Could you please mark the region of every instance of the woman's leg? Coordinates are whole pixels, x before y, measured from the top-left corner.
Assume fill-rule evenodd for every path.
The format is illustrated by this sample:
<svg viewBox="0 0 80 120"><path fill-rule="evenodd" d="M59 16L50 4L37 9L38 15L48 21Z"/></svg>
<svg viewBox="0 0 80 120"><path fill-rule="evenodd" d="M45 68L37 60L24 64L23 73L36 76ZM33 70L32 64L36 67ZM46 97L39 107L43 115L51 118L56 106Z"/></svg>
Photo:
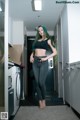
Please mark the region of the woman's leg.
<svg viewBox="0 0 80 120"><path fill-rule="evenodd" d="M41 69L34 64L33 65L33 69L35 78L36 85L36 89L39 102L39 107L42 108L43 108L42 98L41 91L39 84L39 74L40 70L38 69Z"/></svg>
<svg viewBox="0 0 80 120"><path fill-rule="evenodd" d="M40 74L39 79L39 83L41 91L42 99L43 107L45 107L45 98L46 90L45 83L48 72L48 61L44 61L46 62L42 62L42 64L40 68Z"/></svg>
<svg viewBox="0 0 80 120"><path fill-rule="evenodd" d="M33 64L33 70L35 79L36 87L37 95L39 100L42 100L41 91L39 85L39 69L35 64L34 62Z"/></svg>
<svg viewBox="0 0 80 120"><path fill-rule="evenodd" d="M33 72L34 72L35 80L36 81L36 90L37 90L37 95L39 100L39 105L40 105L40 108L43 108L43 106L45 106L45 91L46 91L46 88L45 88L45 81L47 76L47 72L48 72L48 61L44 62L41 63L41 66L40 64L39 61L37 61L37 59L35 59L34 63L33 63ZM40 65L40 66L39 65Z"/></svg>

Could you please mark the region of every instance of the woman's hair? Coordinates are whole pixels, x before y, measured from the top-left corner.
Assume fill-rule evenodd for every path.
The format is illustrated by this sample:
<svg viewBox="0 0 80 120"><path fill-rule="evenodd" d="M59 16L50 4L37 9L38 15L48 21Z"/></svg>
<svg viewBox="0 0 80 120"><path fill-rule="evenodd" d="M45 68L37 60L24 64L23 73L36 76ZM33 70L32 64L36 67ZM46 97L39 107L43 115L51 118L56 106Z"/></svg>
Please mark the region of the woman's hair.
<svg viewBox="0 0 80 120"><path fill-rule="evenodd" d="M40 25L35 29L37 30L36 39L37 40L38 40L43 37L39 34L39 29L38 31L39 27L42 27L45 35L47 39L48 38L49 40L50 37L45 26L41 25Z"/></svg>
<svg viewBox="0 0 80 120"><path fill-rule="evenodd" d="M53 38L49 35L45 26L41 25L35 28L37 29L35 29L37 32L35 39L35 41L33 43L32 50L34 50L34 46L37 41L38 40L42 38L42 37L39 33L39 27L42 27L46 38L49 39L51 39L51 41L54 47L55 47L53 40Z"/></svg>

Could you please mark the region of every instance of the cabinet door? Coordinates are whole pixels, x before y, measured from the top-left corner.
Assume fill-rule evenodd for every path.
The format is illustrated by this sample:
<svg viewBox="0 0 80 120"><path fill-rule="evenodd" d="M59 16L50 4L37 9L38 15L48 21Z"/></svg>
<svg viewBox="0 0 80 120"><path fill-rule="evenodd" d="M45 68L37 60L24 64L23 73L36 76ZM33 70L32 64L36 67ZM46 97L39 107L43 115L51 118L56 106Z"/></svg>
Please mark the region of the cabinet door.
<svg viewBox="0 0 80 120"><path fill-rule="evenodd" d="M71 70L70 81L70 88L71 96L70 94L71 98L71 102L70 103L73 108L78 112L80 113L80 71L79 67L80 69L79 65L78 67L74 66L72 67L75 69Z"/></svg>
<svg viewBox="0 0 80 120"><path fill-rule="evenodd" d="M64 69L64 93L65 101L70 104L70 83L69 85L70 79L70 70L69 69L71 68L67 67Z"/></svg>

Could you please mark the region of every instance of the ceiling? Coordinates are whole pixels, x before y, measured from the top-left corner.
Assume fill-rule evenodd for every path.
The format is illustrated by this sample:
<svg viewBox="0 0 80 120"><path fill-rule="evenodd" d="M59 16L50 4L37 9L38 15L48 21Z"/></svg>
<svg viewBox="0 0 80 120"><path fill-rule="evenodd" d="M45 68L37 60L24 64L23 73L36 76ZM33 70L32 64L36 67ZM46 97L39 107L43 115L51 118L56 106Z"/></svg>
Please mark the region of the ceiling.
<svg viewBox="0 0 80 120"><path fill-rule="evenodd" d="M55 2L59 0L42 0L43 8L43 10L41 11L33 11L32 8L32 0L9 0L9 10L10 14L9 12L11 18L14 20L20 20L24 21L24 23L28 31L32 31L35 30L36 27L40 25L42 25L46 26L48 30L54 30L54 28L58 20L62 10L64 6L64 4L59 4ZM4 24L4 13L0 14L0 28L2 31Z"/></svg>

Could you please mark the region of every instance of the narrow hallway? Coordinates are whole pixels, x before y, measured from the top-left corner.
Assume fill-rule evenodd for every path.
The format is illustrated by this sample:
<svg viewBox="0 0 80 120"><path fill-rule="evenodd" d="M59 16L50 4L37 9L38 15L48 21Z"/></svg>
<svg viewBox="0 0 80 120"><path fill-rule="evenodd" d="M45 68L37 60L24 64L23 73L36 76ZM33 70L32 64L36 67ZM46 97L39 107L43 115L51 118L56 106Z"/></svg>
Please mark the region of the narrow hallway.
<svg viewBox="0 0 80 120"><path fill-rule="evenodd" d="M57 93L55 92L52 93L54 94L46 94L46 105L49 106L63 105L63 99L58 97ZM38 106L38 104L37 95L33 95L35 96L28 97L27 96L25 100L20 100L20 106Z"/></svg>
<svg viewBox="0 0 80 120"><path fill-rule="evenodd" d="M46 99L46 105L47 105L44 109L40 109L38 106L38 102L37 99L32 97L33 98L26 98L25 100L21 100L20 103L20 107L18 111L15 116L14 116L9 120L80 120L80 115L72 108L66 103L64 106L63 101L61 98L58 98L57 94L54 92L53 98L52 96L48 96L47 94Z"/></svg>
<svg viewBox="0 0 80 120"><path fill-rule="evenodd" d="M40 109L36 106L30 106L20 107L19 111L18 112L14 119L15 120L80 120L74 113L71 108L65 105L61 106L47 106L46 108L42 109Z"/></svg>
<svg viewBox="0 0 80 120"><path fill-rule="evenodd" d="M34 9L34 4L36 0L0 0L1 6L3 8L0 12L0 37L3 37L4 45L0 45L0 63L2 64L0 67L0 73L1 77L0 84L0 97L1 95L0 102L0 119L14 120L80 120L80 64L80 44L79 46L80 40L80 34L78 30L80 30L80 0L68 2L67 0L63 1L55 0L40 0L42 5L42 9L38 10ZM48 50L47 46L53 44L51 48L57 49L57 56L50 58L48 62L49 66L49 71L46 82L46 89L47 93L52 93L46 95L46 106L43 110L38 107L38 103L37 96L35 90L36 85L34 81L34 77L32 69L31 64L29 64L30 60L30 53L33 51L33 60L34 58L34 51L31 46L33 41L39 41L41 45L41 39L48 45L43 44L43 46L39 47L35 47L35 51L37 51L35 55L39 56L39 57L43 56L42 60L46 56L48 58L49 52L54 54L54 50ZM38 26L42 26L46 26L48 30L49 35L49 39L51 39L51 44L47 44L48 43L46 38L48 38L46 34L42 34L44 39L37 38L36 36L38 31ZM41 78L43 81L44 74L42 74ZM41 57L39 60L40 64L42 62ZM4 54L3 54L2 48L4 48ZM57 93L52 94L55 90ZM46 69L42 72L42 73L46 72ZM44 28L43 33L46 31ZM4 72L2 71L4 66ZM43 99L44 100L45 96ZM40 52L40 56L39 55ZM43 94L43 90L42 91Z"/></svg>

